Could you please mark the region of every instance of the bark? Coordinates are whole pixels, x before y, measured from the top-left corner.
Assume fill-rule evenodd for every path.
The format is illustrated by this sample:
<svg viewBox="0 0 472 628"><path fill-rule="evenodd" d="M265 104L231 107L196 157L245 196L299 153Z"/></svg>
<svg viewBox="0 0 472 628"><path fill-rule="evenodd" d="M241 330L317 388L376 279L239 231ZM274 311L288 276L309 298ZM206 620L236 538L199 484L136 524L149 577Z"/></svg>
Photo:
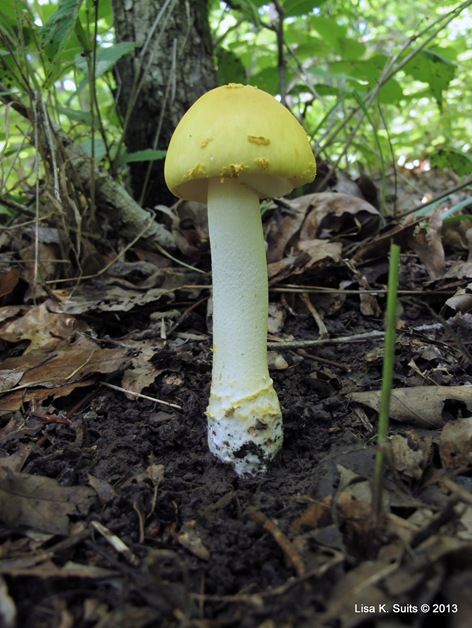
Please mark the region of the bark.
<svg viewBox="0 0 472 628"><path fill-rule="evenodd" d="M117 102L125 124L125 141L128 152L152 148L166 149L173 131L183 114L198 97L216 85L216 75L213 62L211 37L208 22L208 0L112 0L117 41L133 41L136 45L134 54L124 57L117 65ZM160 202L170 202L172 198L164 182L163 173L163 160L152 162L152 169L149 173L149 162L131 163L130 170L133 195L143 205L154 205Z"/></svg>

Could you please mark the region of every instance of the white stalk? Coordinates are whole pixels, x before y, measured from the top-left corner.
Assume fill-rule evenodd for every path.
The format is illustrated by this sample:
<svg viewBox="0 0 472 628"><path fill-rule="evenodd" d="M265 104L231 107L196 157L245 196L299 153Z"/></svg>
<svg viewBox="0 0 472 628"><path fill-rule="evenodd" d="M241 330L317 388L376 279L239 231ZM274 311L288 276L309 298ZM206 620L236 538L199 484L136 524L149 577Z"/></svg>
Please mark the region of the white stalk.
<svg viewBox="0 0 472 628"><path fill-rule="evenodd" d="M233 179L211 178L208 184L208 214L212 264L213 308L213 370L209 405L207 409L208 423L208 439L210 451L223 461L231 463L239 475L255 474L265 470L267 464L280 450L282 443L282 418L279 403L268 371L267 354L268 291L267 268L258 194L249 187Z"/></svg>

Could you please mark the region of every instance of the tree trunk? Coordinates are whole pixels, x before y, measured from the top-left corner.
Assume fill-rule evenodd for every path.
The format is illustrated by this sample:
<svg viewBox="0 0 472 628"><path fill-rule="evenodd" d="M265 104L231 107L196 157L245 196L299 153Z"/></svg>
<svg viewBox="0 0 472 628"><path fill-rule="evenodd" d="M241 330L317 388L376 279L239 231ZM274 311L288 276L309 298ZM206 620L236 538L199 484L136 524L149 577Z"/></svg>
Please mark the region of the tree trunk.
<svg viewBox="0 0 472 628"><path fill-rule="evenodd" d="M117 65L117 103L125 125L124 140L129 153L149 148L166 149L173 131L183 114L199 96L216 85L216 75L213 62L212 45L208 21L208 2L204 0L112 0L115 23L116 38L118 42L131 41L137 44L134 53L121 59ZM164 160L132 163L130 167L132 191L133 195L141 205L152 205L171 202L172 198L164 182L163 171Z"/></svg>

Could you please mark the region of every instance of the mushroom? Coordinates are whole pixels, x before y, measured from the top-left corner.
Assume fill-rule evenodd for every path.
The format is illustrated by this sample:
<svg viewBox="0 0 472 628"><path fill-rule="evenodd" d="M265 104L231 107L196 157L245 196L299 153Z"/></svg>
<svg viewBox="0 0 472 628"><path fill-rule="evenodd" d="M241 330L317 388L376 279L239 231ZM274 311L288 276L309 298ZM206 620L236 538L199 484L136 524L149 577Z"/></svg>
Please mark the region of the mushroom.
<svg viewBox="0 0 472 628"><path fill-rule="evenodd" d="M213 310L213 365L209 405L207 409L209 450L224 462L231 463L238 475L253 475L265 471L268 463L280 450L283 438L282 417L278 398L268 371L267 351L268 299L267 265L259 202L263 198L279 197L314 179L316 171L315 159L303 127L291 113L269 94L252 86L229 84L211 90L198 99L181 119L170 141L165 161L165 180L171 192L179 198L207 203L212 266Z"/></svg>

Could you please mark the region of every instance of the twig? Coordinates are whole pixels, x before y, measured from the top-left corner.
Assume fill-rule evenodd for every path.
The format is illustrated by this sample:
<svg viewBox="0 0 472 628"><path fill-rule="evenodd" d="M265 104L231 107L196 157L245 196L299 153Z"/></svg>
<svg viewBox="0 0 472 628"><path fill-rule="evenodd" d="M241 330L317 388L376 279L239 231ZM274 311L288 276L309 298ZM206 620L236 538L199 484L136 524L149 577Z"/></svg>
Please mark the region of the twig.
<svg viewBox="0 0 472 628"><path fill-rule="evenodd" d="M384 331L373 331L351 336L345 336L334 338L330 338L296 341L267 342L268 349L276 350L293 349L301 349L318 345L351 343L356 342L365 342L363 341L382 339L384 336Z"/></svg>
<svg viewBox="0 0 472 628"><path fill-rule="evenodd" d="M284 12L283 8L278 0L274 0L272 3L277 14L277 18L275 26L275 30L277 41L277 55L278 59L277 63L278 67L279 83L279 90L282 104L287 105L286 63L284 53Z"/></svg>
<svg viewBox="0 0 472 628"><path fill-rule="evenodd" d="M322 364L333 367L333 368L337 368L346 372L350 372L352 369L352 365L331 360L320 357L309 353L302 349L298 349L296 353L305 358L316 362Z"/></svg>
<svg viewBox="0 0 472 628"><path fill-rule="evenodd" d="M294 569L298 577L302 577L305 572L305 565L301 555L296 549L294 545L286 536L276 524L263 513L258 510L249 511L249 517L257 523L262 525L263 529L269 533L284 553L287 559Z"/></svg>
<svg viewBox="0 0 472 628"><path fill-rule="evenodd" d="M132 396L148 400L170 407L181 410L182 406L175 404L156 398L146 395L114 385L101 381L101 385L117 391L122 392L128 395L132 395Z"/></svg>
<svg viewBox="0 0 472 628"><path fill-rule="evenodd" d="M0 196L0 203L20 213L26 214L28 216L35 218L35 213L34 211L19 203L15 202L15 201L4 196Z"/></svg>
<svg viewBox="0 0 472 628"><path fill-rule="evenodd" d="M319 331L320 339L324 339L329 338L329 333L323 320L321 316L316 308L310 300L308 293L304 292L302 294L302 299L315 321Z"/></svg>

